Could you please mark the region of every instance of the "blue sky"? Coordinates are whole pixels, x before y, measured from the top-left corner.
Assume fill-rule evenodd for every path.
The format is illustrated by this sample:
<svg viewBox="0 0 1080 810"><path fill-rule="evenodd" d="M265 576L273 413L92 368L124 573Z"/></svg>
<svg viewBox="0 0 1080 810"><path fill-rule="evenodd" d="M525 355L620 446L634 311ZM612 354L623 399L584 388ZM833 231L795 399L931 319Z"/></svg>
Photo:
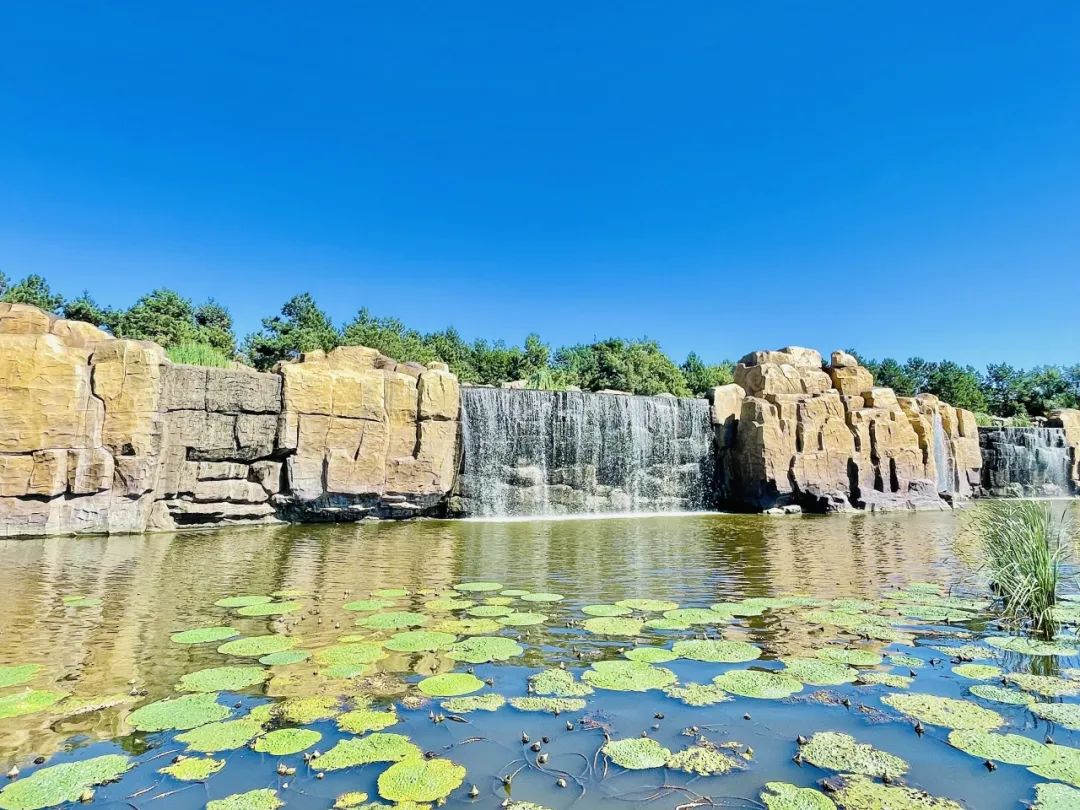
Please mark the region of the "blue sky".
<svg viewBox="0 0 1080 810"><path fill-rule="evenodd" d="M0 268L13 277L39 272L70 296L84 289L117 306L160 284L228 304L242 333L296 292L307 290L340 322L363 306L426 330L453 324L464 334L519 341L531 330L555 345L613 335L654 337L679 360L692 349L711 361L793 342L826 350L852 346L869 355L948 357L971 363L1080 362L1080 4L882 2L478 3L5 3L0 22Z"/></svg>

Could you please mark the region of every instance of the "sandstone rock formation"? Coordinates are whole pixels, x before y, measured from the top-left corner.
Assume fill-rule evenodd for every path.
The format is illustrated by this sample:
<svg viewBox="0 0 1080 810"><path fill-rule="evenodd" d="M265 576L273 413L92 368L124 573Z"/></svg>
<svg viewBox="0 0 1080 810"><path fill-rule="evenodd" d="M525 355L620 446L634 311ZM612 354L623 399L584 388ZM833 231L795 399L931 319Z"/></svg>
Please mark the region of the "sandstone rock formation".
<svg viewBox="0 0 1080 810"><path fill-rule="evenodd" d="M1071 457L1070 474L1074 492L1080 495L1080 410L1074 409L1058 409L1050 413L1046 425L1050 427L1058 427L1064 429L1066 440L1071 449Z"/></svg>
<svg viewBox="0 0 1080 810"><path fill-rule="evenodd" d="M981 461L974 415L937 401L935 397L898 398L890 388L874 387L871 373L846 352L834 352L827 367L817 351L792 346L776 351L753 352L742 359L735 369L735 383L714 389L712 400L717 445L721 499L744 508L765 509L795 505L815 511L839 511L851 509L948 508L947 498L970 496L978 482ZM939 453L945 468L939 478L935 449L935 431L940 431Z"/></svg>

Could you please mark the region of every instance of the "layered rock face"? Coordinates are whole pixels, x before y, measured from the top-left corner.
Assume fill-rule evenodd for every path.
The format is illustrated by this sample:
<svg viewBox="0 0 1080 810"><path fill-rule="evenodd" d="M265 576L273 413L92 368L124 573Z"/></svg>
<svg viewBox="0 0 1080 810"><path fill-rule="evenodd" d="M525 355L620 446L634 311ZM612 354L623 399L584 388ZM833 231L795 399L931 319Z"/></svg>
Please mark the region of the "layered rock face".
<svg viewBox="0 0 1080 810"><path fill-rule="evenodd" d="M1050 427L1055 427L1064 429L1066 442L1070 448L1069 471L1073 492L1080 495L1080 410L1074 409L1058 409L1050 413L1046 425Z"/></svg>
<svg viewBox="0 0 1080 810"><path fill-rule="evenodd" d="M459 396L457 380L443 365L400 365L370 349L353 347L309 355L272 373L173 365L155 343L117 339L90 325L58 319L28 305L0 305L0 536L134 532L200 525L259 523L289 517L323 520L410 516L439 510L452 486L457 463Z"/></svg>
<svg viewBox="0 0 1080 810"><path fill-rule="evenodd" d="M746 508L764 510L796 505L812 511L840 511L852 509L946 508L953 497L969 497L979 480L981 460L974 414L942 403L930 395L901 399L889 388L875 387L871 373L846 352L834 352L827 367L817 351L796 347L750 353L735 368L735 383L715 389L712 398L722 500Z"/></svg>

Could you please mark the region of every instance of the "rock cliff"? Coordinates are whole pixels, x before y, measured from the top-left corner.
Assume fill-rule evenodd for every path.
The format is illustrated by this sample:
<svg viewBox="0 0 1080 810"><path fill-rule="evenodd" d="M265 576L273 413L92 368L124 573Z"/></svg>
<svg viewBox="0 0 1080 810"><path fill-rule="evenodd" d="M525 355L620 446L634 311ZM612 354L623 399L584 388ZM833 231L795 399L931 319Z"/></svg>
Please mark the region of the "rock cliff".
<svg viewBox="0 0 1080 810"><path fill-rule="evenodd" d="M840 511L855 509L947 508L952 499L969 497L978 483L981 460L974 415L925 395L912 398L897 397L892 389L874 386L872 374L847 352L834 352L827 366L818 351L790 346L781 350L753 352L742 359L735 369L735 383L716 388L712 395L721 498L732 505L761 510L797 505L811 511Z"/></svg>
<svg viewBox="0 0 1080 810"><path fill-rule="evenodd" d="M1050 427L1058 427L1064 429L1066 440L1071 450L1070 465L1070 476L1074 493L1080 494L1080 410L1074 409L1059 409L1050 413L1046 425Z"/></svg>

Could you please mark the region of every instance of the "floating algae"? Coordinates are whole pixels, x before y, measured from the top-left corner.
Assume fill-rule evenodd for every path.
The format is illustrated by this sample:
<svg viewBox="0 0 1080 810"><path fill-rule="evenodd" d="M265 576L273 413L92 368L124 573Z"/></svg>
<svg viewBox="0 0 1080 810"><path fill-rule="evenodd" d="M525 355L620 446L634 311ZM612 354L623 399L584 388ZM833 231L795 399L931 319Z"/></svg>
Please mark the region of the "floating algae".
<svg viewBox="0 0 1080 810"><path fill-rule="evenodd" d="M565 597L559 594L541 592L537 593L528 593L519 597L524 601L536 603L552 603L562 601Z"/></svg>
<svg viewBox="0 0 1080 810"><path fill-rule="evenodd" d="M645 623L640 619L620 617L596 617L585 620L581 625L587 632L597 635L620 636L635 636L641 633Z"/></svg>
<svg viewBox="0 0 1080 810"><path fill-rule="evenodd" d="M1080 695L1080 682L1052 676L1039 675L1031 673L1010 673L1005 676L1005 680L1018 686L1023 690L1049 697Z"/></svg>
<svg viewBox="0 0 1080 810"><path fill-rule="evenodd" d="M808 742L799 749L805 760L820 768L845 773L853 773L875 776L885 775L891 778L902 776L908 769L908 764L901 758L887 752L879 750L868 744L858 742L854 737L843 733L827 731L813 734Z"/></svg>
<svg viewBox="0 0 1080 810"><path fill-rule="evenodd" d="M882 654L876 651L830 646L816 651L815 655L826 661L860 667L879 666L882 662Z"/></svg>
<svg viewBox="0 0 1080 810"><path fill-rule="evenodd" d="M240 608L269 603L273 601L272 597L260 595L238 595L217 600L214 604L219 607L228 608Z"/></svg>
<svg viewBox="0 0 1080 810"><path fill-rule="evenodd" d="M389 733L378 732L362 737L342 740L324 754L319 760L319 768L325 771L332 771L379 762L395 762L407 759L421 757L422 751L404 735Z"/></svg>
<svg viewBox="0 0 1080 810"><path fill-rule="evenodd" d="M702 745L694 745L680 752L671 755L664 764L666 768L701 776L719 775L740 768L739 762L713 748Z"/></svg>
<svg viewBox="0 0 1080 810"><path fill-rule="evenodd" d="M512 707L521 711L538 712L545 712L555 714L574 712L583 710L586 705L586 701L580 698L544 697L527 696L508 699Z"/></svg>
<svg viewBox="0 0 1080 810"><path fill-rule="evenodd" d="M160 769L159 773L166 774L181 781L204 781L212 775L222 769L225 764L224 760L219 760L207 757L187 757Z"/></svg>
<svg viewBox="0 0 1080 810"><path fill-rule="evenodd" d="M1031 810L1074 810L1080 806L1080 790L1066 785L1056 784L1039 784L1035 786L1036 800Z"/></svg>
<svg viewBox="0 0 1080 810"><path fill-rule="evenodd" d="M615 603L617 606L634 611L647 612L657 612L661 613L677 609L679 603L670 601L644 598L645 599L629 599L621 600Z"/></svg>
<svg viewBox="0 0 1080 810"><path fill-rule="evenodd" d="M321 733L313 730L300 728L285 728L272 731L256 739L254 747L256 751L277 756L285 756L294 754L309 748L319 742L322 737Z"/></svg>
<svg viewBox="0 0 1080 810"><path fill-rule="evenodd" d="M524 652L524 648L512 639L501 637L474 636L455 643L446 650L446 656L454 660L475 664L506 660L520 655Z"/></svg>
<svg viewBox="0 0 1080 810"><path fill-rule="evenodd" d="M781 660L784 665L782 672L806 684L815 685L837 685L854 682L859 676L859 672L853 668L844 664L826 661L815 658L785 658Z"/></svg>
<svg viewBox="0 0 1080 810"><path fill-rule="evenodd" d="M1012 636L993 636L984 640L990 646L1010 652L1032 656L1074 656L1078 654L1077 648L1058 643L1043 641L1026 637Z"/></svg>
<svg viewBox="0 0 1080 810"><path fill-rule="evenodd" d="M506 626L531 626L546 623L549 617L547 615L533 612L514 612L508 615L497 618L498 624Z"/></svg>
<svg viewBox="0 0 1080 810"><path fill-rule="evenodd" d="M1043 743L1018 734L1006 734L970 729L950 731L947 741L953 746L971 755L984 760L993 760L1010 764L1029 766L1036 765L1052 758L1053 750Z"/></svg>
<svg viewBox="0 0 1080 810"><path fill-rule="evenodd" d="M259 663L269 666L282 666L289 665L305 661L311 658L311 653L304 650L286 650L265 655L259 658Z"/></svg>
<svg viewBox="0 0 1080 810"><path fill-rule="evenodd" d="M217 695L213 693L188 695L157 701L138 708L127 717L128 724L138 731L153 732L173 729L178 730L187 730L201 725L226 719L230 716L231 710L217 702Z"/></svg>
<svg viewBox="0 0 1080 810"><path fill-rule="evenodd" d="M715 684L704 685L695 683L685 683L687 684L670 686L664 689L664 693L669 697L679 700L688 706L699 707L706 706L733 700L730 694Z"/></svg>
<svg viewBox="0 0 1080 810"><path fill-rule="evenodd" d="M662 616L670 622L682 625L720 624L730 621L730 615L721 613L705 608L684 608L665 611Z"/></svg>
<svg viewBox="0 0 1080 810"><path fill-rule="evenodd" d="M914 678L910 676L906 676L887 672L868 672L864 671L858 673L858 678L856 682L859 685L873 685L882 686L899 689L909 688L913 682Z"/></svg>
<svg viewBox="0 0 1080 810"><path fill-rule="evenodd" d="M235 628L224 626L216 626L191 629L172 634L169 639L174 643L183 644L197 644L220 641L238 636L239 632Z"/></svg>
<svg viewBox="0 0 1080 810"><path fill-rule="evenodd" d="M759 670L732 670L713 679L714 684L728 692L745 697L765 699L777 699L787 697L803 689L803 684L789 675L778 672Z"/></svg>
<svg viewBox="0 0 1080 810"><path fill-rule="evenodd" d="M375 612L392 606L395 604L394 600L380 599L363 599L359 600L354 600L344 604L343 609L354 612Z"/></svg>
<svg viewBox="0 0 1080 810"><path fill-rule="evenodd" d="M442 706L446 711L457 714L479 711L496 711L506 704L506 698L497 692L476 696L469 696L450 698L442 701Z"/></svg>
<svg viewBox="0 0 1080 810"><path fill-rule="evenodd" d="M110 754L74 762L61 764L43 768L26 777L12 783L0 791L0 810L35 810L78 801L84 792L91 787L117 779L133 765L132 760L122 755Z"/></svg>
<svg viewBox="0 0 1080 810"><path fill-rule="evenodd" d="M865 776L850 773L828 782L834 788L833 795L837 803L846 810L965 810L964 806L949 799L932 796L923 792L905 786L887 785L875 782Z"/></svg>
<svg viewBox="0 0 1080 810"><path fill-rule="evenodd" d="M985 700L1015 705L1026 705L1034 703L1034 698L1023 692L989 684L979 684L968 688L970 693Z"/></svg>
<svg viewBox="0 0 1080 810"><path fill-rule="evenodd" d="M954 666L952 670L954 674L973 680L988 680L1000 677L1003 672L1001 668L994 665L969 663Z"/></svg>
<svg viewBox="0 0 1080 810"><path fill-rule="evenodd" d="M383 644L386 649L397 652L414 652L435 651L453 644L457 637L453 634L436 631L406 631L394 635Z"/></svg>
<svg viewBox="0 0 1080 810"><path fill-rule="evenodd" d="M231 795L222 799L209 801L206 806L206 810L276 810L284 804L278 797L274 789L264 788Z"/></svg>
<svg viewBox="0 0 1080 810"><path fill-rule="evenodd" d="M675 660L679 657L672 651L665 648L657 647L635 647L625 652L624 657L630 660L649 664L665 663Z"/></svg>
<svg viewBox="0 0 1080 810"><path fill-rule="evenodd" d="M956 729L992 730L1001 726L1005 721L998 713L969 701L924 694L895 693L885 695L881 698L882 702L909 716L926 723Z"/></svg>
<svg viewBox="0 0 1080 810"><path fill-rule="evenodd" d="M463 695L477 691L483 687L484 683L474 675L466 673L444 673L425 678L418 683L417 688L424 694L430 697L450 697Z"/></svg>
<svg viewBox="0 0 1080 810"><path fill-rule="evenodd" d="M39 664L24 664L20 665L8 665L0 666L0 688L4 688L25 683L31 680L40 671L41 667Z"/></svg>
<svg viewBox="0 0 1080 810"><path fill-rule="evenodd" d="M615 765L631 770L642 770L663 767L672 755L671 751L652 738L643 737L617 740L610 740L604 744L601 750Z"/></svg>
<svg viewBox="0 0 1080 810"><path fill-rule="evenodd" d="M592 694L594 690L590 685L576 680L571 672L557 668L550 668L541 671L529 677L529 683L535 693L539 695L562 697L579 697Z"/></svg>
<svg viewBox="0 0 1080 810"><path fill-rule="evenodd" d="M592 617L620 617L628 615L633 611L629 608L612 604L596 604L583 607L582 612Z"/></svg>
<svg viewBox="0 0 1080 810"><path fill-rule="evenodd" d="M466 772L464 767L447 759L437 758L429 760L413 759L397 762L381 774L378 779L378 789L381 797L397 803L412 802L418 803L433 802L444 799L463 782Z"/></svg>
<svg viewBox="0 0 1080 810"><path fill-rule="evenodd" d="M204 753L215 753L227 750L235 750L244 746L263 731L264 727L263 723L250 717L239 718L239 719L209 723L177 735L176 740L186 744L188 750Z"/></svg>
<svg viewBox="0 0 1080 810"><path fill-rule="evenodd" d="M349 810L367 802L368 798L368 793L360 791L351 791L339 795L335 801L333 806L333 810Z"/></svg>
<svg viewBox="0 0 1080 810"><path fill-rule="evenodd" d="M431 618L424 614L405 611L395 611L393 612L379 613L357 620L356 624L370 629L385 630L396 630L424 626Z"/></svg>
<svg viewBox="0 0 1080 810"><path fill-rule="evenodd" d="M508 607L501 605L494 605L486 604L469 608L465 612L471 616L481 618L500 618L512 615L515 611Z"/></svg>
<svg viewBox="0 0 1080 810"><path fill-rule="evenodd" d="M1080 787L1080 750L1060 745L1049 746L1051 757L1028 768L1028 770L1037 775L1050 779L1069 783L1075 787Z"/></svg>
<svg viewBox="0 0 1080 810"><path fill-rule="evenodd" d="M399 719L396 713L392 708L388 710L377 710L365 708L358 708L340 715L336 721L340 730L355 734L361 734L371 731L380 731L397 723Z"/></svg>
<svg viewBox="0 0 1080 810"><path fill-rule="evenodd" d="M302 606L300 602L292 601L285 601L281 602L270 602L254 604L241 607L236 611L238 615L252 617L282 615L300 610Z"/></svg>
<svg viewBox="0 0 1080 810"><path fill-rule="evenodd" d="M671 651L679 657L690 660L713 663L743 663L758 659L761 654L761 649L749 643L740 641L708 640L682 640L674 643Z"/></svg>
<svg viewBox="0 0 1080 810"><path fill-rule="evenodd" d="M474 600L463 598L437 598L424 603L425 608L434 612L448 612L466 609L475 606Z"/></svg>
<svg viewBox="0 0 1080 810"><path fill-rule="evenodd" d="M646 691L652 689L661 689L676 682L677 678L674 673L665 668L639 662L614 660L596 662L582 676L582 680L595 688L617 691Z"/></svg>
<svg viewBox="0 0 1080 810"><path fill-rule="evenodd" d="M1080 704L1054 703L1032 703L1029 707L1033 714L1043 719L1072 730L1080 730ZM1023 693L1012 692L1011 694L1018 695Z"/></svg>
<svg viewBox="0 0 1080 810"><path fill-rule="evenodd" d="M224 654L245 657L257 657L289 650L297 644L297 639L288 636L276 634L268 634L259 636L245 637L226 642L217 648L217 652Z"/></svg>
<svg viewBox="0 0 1080 810"><path fill-rule="evenodd" d="M236 691L260 684L268 678L270 673L265 669L255 666L224 666L205 669L183 675L177 685L177 690L189 692L205 692Z"/></svg>
<svg viewBox="0 0 1080 810"><path fill-rule="evenodd" d="M767 782L760 798L768 810L836 810L836 805L832 800L817 790L779 782Z"/></svg>

